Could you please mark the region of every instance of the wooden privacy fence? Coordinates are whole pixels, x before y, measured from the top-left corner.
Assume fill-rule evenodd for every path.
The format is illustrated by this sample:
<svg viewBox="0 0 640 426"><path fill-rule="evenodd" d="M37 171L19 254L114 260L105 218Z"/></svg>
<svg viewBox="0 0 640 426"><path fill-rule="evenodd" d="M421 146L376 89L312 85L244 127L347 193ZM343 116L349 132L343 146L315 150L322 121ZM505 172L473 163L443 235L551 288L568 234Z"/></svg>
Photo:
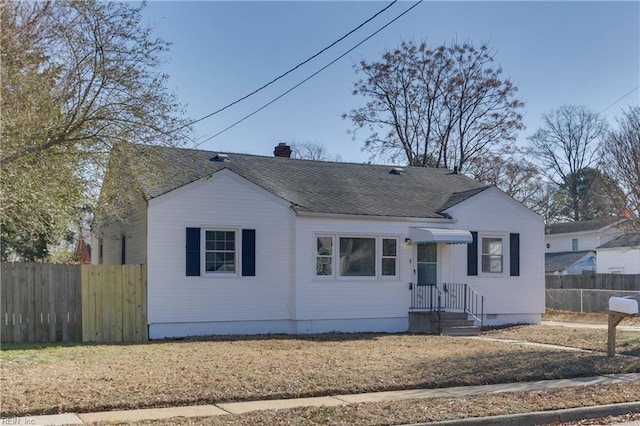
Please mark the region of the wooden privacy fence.
<svg viewBox="0 0 640 426"><path fill-rule="evenodd" d="M1 263L0 306L1 310L0 339L5 343L42 342L142 342L147 340L146 265L54 265L35 263Z"/></svg>
<svg viewBox="0 0 640 426"><path fill-rule="evenodd" d="M637 295L640 291L640 275L606 274L585 273L578 275L546 275L546 307L548 308L578 312L608 312L608 299L614 296L623 297L629 295Z"/></svg>
<svg viewBox="0 0 640 426"><path fill-rule="evenodd" d="M84 342L142 342L147 341L146 265L82 265L82 334Z"/></svg>
<svg viewBox="0 0 640 426"><path fill-rule="evenodd" d="M604 274L586 273L578 275L552 275L550 274L545 276L547 289L583 289L606 290L640 291L640 274L631 275L617 274Z"/></svg>
<svg viewBox="0 0 640 426"><path fill-rule="evenodd" d="M640 291L604 290L582 289L546 289L546 308L575 312L600 313L608 312L609 297L617 297L634 296L640 294Z"/></svg>
<svg viewBox="0 0 640 426"><path fill-rule="evenodd" d="M0 336L1 341L6 343L72 341L82 341L82 317L80 267L73 265L59 265L32 263L1 263L0 298L1 318Z"/></svg>

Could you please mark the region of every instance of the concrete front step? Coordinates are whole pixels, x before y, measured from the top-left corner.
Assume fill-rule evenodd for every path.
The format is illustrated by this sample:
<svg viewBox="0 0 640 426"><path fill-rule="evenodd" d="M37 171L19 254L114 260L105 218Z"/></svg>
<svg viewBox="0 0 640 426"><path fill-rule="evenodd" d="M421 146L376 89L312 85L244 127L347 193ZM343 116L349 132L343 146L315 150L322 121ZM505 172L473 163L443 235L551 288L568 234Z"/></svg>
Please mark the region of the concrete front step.
<svg viewBox="0 0 640 426"><path fill-rule="evenodd" d="M473 326L442 327L441 330L441 334L449 336L478 336L480 333L480 327L471 325Z"/></svg>
<svg viewBox="0 0 640 426"><path fill-rule="evenodd" d="M463 312L440 312L439 315L441 320L467 320L469 319L469 315Z"/></svg>
<svg viewBox="0 0 640 426"><path fill-rule="evenodd" d="M470 326L474 326L474 322L475 321L464 318L466 319L450 319L446 318L448 319L441 319L440 324L440 328L457 327Z"/></svg>
<svg viewBox="0 0 640 426"><path fill-rule="evenodd" d="M466 313L457 313L445 312L440 314L440 331L442 335L457 336L478 336L480 333L480 328L474 325L474 320L470 319Z"/></svg>
<svg viewBox="0 0 640 426"><path fill-rule="evenodd" d="M409 313L409 332L415 333L442 334L456 336L476 336L480 334L480 330L466 313L452 312L429 312L413 311Z"/></svg>

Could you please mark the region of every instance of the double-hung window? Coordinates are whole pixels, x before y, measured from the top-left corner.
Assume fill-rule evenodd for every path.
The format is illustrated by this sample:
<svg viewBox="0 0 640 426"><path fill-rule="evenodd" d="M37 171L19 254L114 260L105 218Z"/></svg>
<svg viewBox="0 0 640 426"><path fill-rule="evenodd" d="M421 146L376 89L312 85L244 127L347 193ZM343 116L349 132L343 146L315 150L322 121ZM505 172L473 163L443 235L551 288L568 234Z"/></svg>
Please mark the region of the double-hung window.
<svg viewBox="0 0 640 426"><path fill-rule="evenodd" d="M187 227L185 242L185 270L186 276L202 276L230 278L234 276L239 277L256 277L256 229L241 229L208 227L210 228Z"/></svg>
<svg viewBox="0 0 640 426"><path fill-rule="evenodd" d="M318 236L317 239L316 262L316 276L331 276L333 273L333 236Z"/></svg>
<svg viewBox="0 0 640 426"><path fill-rule="evenodd" d="M397 276L397 248L398 240L394 238L382 238L382 251L381 268L382 276Z"/></svg>
<svg viewBox="0 0 640 426"><path fill-rule="evenodd" d="M472 240L467 246L467 276L476 276L480 274L493 277L508 275L514 277L520 276L520 260L521 256L520 249L520 233L490 233L483 235L476 231L471 231Z"/></svg>
<svg viewBox="0 0 640 426"><path fill-rule="evenodd" d="M338 278L345 277L361 277L386 278L398 276L398 238L392 238L373 236L327 235L316 235L316 276Z"/></svg>
<svg viewBox="0 0 640 426"><path fill-rule="evenodd" d="M503 242L502 238L496 237L482 237L482 255L481 264L483 273L503 273L504 256L503 249Z"/></svg>
<svg viewBox="0 0 640 426"><path fill-rule="evenodd" d="M228 273L235 274L237 270L236 231L231 230L205 230L205 272L216 274Z"/></svg>

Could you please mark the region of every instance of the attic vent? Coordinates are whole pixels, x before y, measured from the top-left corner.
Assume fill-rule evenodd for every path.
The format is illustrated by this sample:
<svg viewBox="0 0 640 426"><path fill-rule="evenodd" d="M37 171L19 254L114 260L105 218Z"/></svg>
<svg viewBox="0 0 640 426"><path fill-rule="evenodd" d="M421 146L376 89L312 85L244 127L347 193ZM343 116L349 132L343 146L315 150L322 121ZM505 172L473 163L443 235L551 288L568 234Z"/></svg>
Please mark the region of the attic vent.
<svg viewBox="0 0 640 426"><path fill-rule="evenodd" d="M389 173L395 175L403 175L405 174L405 170L403 168L397 167L395 167L391 169Z"/></svg>
<svg viewBox="0 0 640 426"><path fill-rule="evenodd" d="M210 161L219 162L226 162L230 161L229 156L226 154L216 154L215 156L210 158Z"/></svg>

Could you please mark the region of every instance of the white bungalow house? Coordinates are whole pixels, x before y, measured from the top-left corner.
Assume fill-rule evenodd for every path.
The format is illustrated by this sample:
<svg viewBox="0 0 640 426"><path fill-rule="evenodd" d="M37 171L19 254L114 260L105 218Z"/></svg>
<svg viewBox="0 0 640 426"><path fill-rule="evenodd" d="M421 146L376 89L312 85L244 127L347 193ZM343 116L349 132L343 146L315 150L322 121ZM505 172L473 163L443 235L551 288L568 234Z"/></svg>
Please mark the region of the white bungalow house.
<svg viewBox="0 0 640 426"><path fill-rule="evenodd" d="M93 263L147 263L148 323L150 338L219 334L356 332L407 332L411 315L434 311L456 311L486 325L539 322L544 311L544 224L542 218L496 188L483 186L465 176L446 169L324 162L287 158L288 147L280 143L273 157L121 144L112 155L111 169L131 169L131 181L119 185L106 174L103 197L129 193L127 213L123 219L108 219L97 212L95 230L100 250L93 250Z"/></svg>

